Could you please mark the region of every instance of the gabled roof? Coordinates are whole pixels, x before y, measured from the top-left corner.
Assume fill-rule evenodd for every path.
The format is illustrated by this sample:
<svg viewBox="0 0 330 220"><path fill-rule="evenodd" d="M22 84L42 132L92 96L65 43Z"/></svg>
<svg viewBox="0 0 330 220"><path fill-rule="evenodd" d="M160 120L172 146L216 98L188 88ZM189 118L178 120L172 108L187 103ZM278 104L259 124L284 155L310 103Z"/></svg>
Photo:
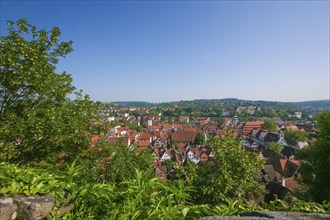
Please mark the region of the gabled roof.
<svg viewBox="0 0 330 220"><path fill-rule="evenodd" d="M164 166L157 166L155 167L156 173L157 174L162 173L163 175L167 175L167 168Z"/></svg>
<svg viewBox="0 0 330 220"><path fill-rule="evenodd" d="M259 130L259 131L256 135L257 138L260 139L264 139L268 133L268 131L264 130Z"/></svg>
<svg viewBox="0 0 330 220"><path fill-rule="evenodd" d="M141 133L138 139L141 140L150 140L150 136L151 137L149 133Z"/></svg>
<svg viewBox="0 0 330 220"><path fill-rule="evenodd" d="M141 140L139 139L138 143L139 147L149 147L150 145L150 140Z"/></svg>
<svg viewBox="0 0 330 220"><path fill-rule="evenodd" d="M278 142L280 138L279 137L278 133L268 132L264 138L264 141L269 142Z"/></svg>
<svg viewBox="0 0 330 220"><path fill-rule="evenodd" d="M101 139L101 135L93 135L91 139L92 143L95 143Z"/></svg>
<svg viewBox="0 0 330 220"><path fill-rule="evenodd" d="M162 152L160 157L164 157L162 156L166 153L171 159L173 157L172 152L170 150L165 147L165 150Z"/></svg>
<svg viewBox="0 0 330 220"><path fill-rule="evenodd" d="M187 147L187 143L177 143L176 146L176 148L186 148Z"/></svg>
<svg viewBox="0 0 330 220"><path fill-rule="evenodd" d="M295 173L298 170L300 162L295 160L281 159L277 160L274 160L273 163L274 169L279 173L286 178L291 178Z"/></svg>
<svg viewBox="0 0 330 220"><path fill-rule="evenodd" d="M250 133L251 136L256 137L256 136L259 131L259 129L254 128Z"/></svg>
<svg viewBox="0 0 330 220"><path fill-rule="evenodd" d="M197 132L195 131L178 131L171 134L172 141L173 139L176 142L192 142L190 143L194 142L195 138L196 138Z"/></svg>
<svg viewBox="0 0 330 220"><path fill-rule="evenodd" d="M260 129L261 127L264 123L263 121L247 121L249 122L245 122L244 127L244 132L247 133L248 133L254 129Z"/></svg>

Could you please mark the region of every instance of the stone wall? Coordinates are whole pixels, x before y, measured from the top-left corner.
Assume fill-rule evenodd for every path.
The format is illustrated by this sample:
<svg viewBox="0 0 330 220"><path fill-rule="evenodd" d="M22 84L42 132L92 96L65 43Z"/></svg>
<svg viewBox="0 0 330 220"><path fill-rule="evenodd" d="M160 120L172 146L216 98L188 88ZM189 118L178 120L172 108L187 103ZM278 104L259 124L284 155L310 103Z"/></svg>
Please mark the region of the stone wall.
<svg viewBox="0 0 330 220"><path fill-rule="evenodd" d="M0 214L1 220L33 220L42 219L51 214L55 219L59 218L69 211L74 208L74 204L72 203L68 205L60 207L56 212L54 208L56 201L52 196L48 195L34 195L32 196L24 196L4 197L0 197ZM274 219L281 220L323 220L330 219L330 214L308 213L282 212L262 212L255 211L251 212L246 212L241 214L241 216L216 216L204 217L200 220L245 220L249 219L260 220Z"/></svg>
<svg viewBox="0 0 330 220"><path fill-rule="evenodd" d="M69 211L75 206L72 204L60 207L56 212L54 208L56 202L55 198L49 195L40 195L26 196L18 195L13 197L0 197L0 212L1 220L15 220L13 219L22 220L33 220L42 219L46 217L47 215L52 214L56 219L62 216Z"/></svg>
<svg viewBox="0 0 330 220"><path fill-rule="evenodd" d="M281 220L329 220L330 218L330 214L309 213L289 212L265 212L254 211L250 212L245 212L240 215L242 216L216 216L204 217L199 220L268 220L272 219Z"/></svg>

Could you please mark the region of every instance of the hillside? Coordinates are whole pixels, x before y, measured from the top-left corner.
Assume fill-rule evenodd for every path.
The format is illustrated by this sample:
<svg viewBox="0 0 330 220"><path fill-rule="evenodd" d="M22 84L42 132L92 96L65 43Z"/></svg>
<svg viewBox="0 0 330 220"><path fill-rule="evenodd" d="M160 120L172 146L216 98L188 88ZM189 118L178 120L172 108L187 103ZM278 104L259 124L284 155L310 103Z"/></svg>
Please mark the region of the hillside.
<svg viewBox="0 0 330 220"><path fill-rule="evenodd" d="M264 107L281 108L301 108L324 109L330 109L330 100L318 100L298 102L289 102L267 101L263 101L259 100L255 101L251 100L247 100L232 98L227 98L223 99L205 99L187 100L175 101L171 102L153 103L148 102L130 101L122 101L112 102L112 103L123 106L134 107L143 107L147 108L154 107L172 107L175 105L183 107L197 106L201 106L205 107L206 106L215 104L228 105L236 106L245 105L255 105Z"/></svg>

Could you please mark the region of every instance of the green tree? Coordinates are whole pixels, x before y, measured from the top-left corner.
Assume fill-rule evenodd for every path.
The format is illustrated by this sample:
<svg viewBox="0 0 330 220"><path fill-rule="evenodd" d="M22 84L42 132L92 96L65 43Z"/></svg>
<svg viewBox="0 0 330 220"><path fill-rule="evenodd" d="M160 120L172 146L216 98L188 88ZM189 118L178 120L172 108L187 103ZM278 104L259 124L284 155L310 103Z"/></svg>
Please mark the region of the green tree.
<svg viewBox="0 0 330 220"><path fill-rule="evenodd" d="M85 133L91 127L90 120L96 116L95 105L89 100L88 96L83 96L81 92L75 92L70 75L64 72L59 74L55 72L59 58L64 57L72 51L72 42L59 42L60 28L54 27L51 31L39 30L24 19L15 22L8 20L8 35L0 37L0 142L1 160L9 160L22 163L40 160L50 160L54 161L65 158L69 158L82 148L88 146L90 138ZM73 93L77 96L71 100L67 96ZM15 139L17 144L13 146Z"/></svg>
<svg viewBox="0 0 330 220"><path fill-rule="evenodd" d="M192 184L192 186L199 190L192 196L195 203L204 203L217 204L225 202L226 198L228 197L239 200L247 199L251 197L253 192L257 193L260 189L261 183L256 179L260 176L260 172L262 168L262 164L257 155L243 150L239 142L231 135L224 137L216 137L209 140L208 145L213 149L215 156L215 161L210 161L204 164L201 164L197 166L188 166L189 170L186 171L187 178Z"/></svg>
<svg viewBox="0 0 330 220"><path fill-rule="evenodd" d="M267 144L269 148L273 149L275 152L280 153L281 153L282 149L281 145L278 143L274 142L270 142Z"/></svg>
<svg viewBox="0 0 330 220"><path fill-rule="evenodd" d="M278 131L278 127L275 121L271 119L265 119L264 122L263 126L261 127L269 131L270 132L276 132Z"/></svg>
<svg viewBox="0 0 330 220"><path fill-rule="evenodd" d="M296 130L288 130L284 132L284 136L286 141L288 145L294 146L295 145L300 141L308 141L306 133L304 131Z"/></svg>
<svg viewBox="0 0 330 220"><path fill-rule="evenodd" d="M205 142L205 138L203 133L199 132L196 134L196 136L194 142L196 144L204 144Z"/></svg>
<svg viewBox="0 0 330 220"><path fill-rule="evenodd" d="M302 164L299 170L302 175L302 180L309 188L309 192L313 197L315 201L320 202L324 200L330 201L330 162L330 111L328 110L323 112L317 116L317 127L319 131L317 137L317 141L310 147L299 152L298 156L302 159Z"/></svg>
<svg viewBox="0 0 330 220"><path fill-rule="evenodd" d="M277 112L280 117L283 118L287 116L287 114L288 114L286 109L279 109Z"/></svg>
<svg viewBox="0 0 330 220"><path fill-rule="evenodd" d="M144 173L148 173L151 174L152 163L152 159L150 149L133 148L129 148L124 144L124 140L120 138L119 142L110 144L106 142L101 142L96 146L85 151L79 155L79 162L84 168L81 172L81 176L91 183L94 182L106 182L106 183L119 185L122 181L127 180L132 180L135 176L135 169L137 169Z"/></svg>

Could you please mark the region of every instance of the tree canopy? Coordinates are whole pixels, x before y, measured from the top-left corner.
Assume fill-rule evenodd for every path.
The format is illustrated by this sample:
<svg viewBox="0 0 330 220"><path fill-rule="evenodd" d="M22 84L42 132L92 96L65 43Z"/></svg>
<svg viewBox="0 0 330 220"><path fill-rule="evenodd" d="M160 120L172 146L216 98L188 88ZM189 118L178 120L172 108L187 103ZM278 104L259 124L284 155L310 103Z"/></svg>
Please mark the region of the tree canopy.
<svg viewBox="0 0 330 220"><path fill-rule="evenodd" d="M262 126L263 128L268 130L270 132L276 132L278 131L278 127L275 121L271 119L265 119L264 122L263 126Z"/></svg>
<svg viewBox="0 0 330 220"><path fill-rule="evenodd" d="M196 203L206 203L217 204L223 202L228 197L239 200L249 199L253 193L258 193L261 186L257 179L260 175L260 172L262 168L262 162L258 159L257 155L243 150L239 142L235 140L232 134L225 137L216 137L209 140L208 145L213 149L215 157L215 161L209 161L204 164L200 164L197 166L192 166L195 164L188 166L186 171L189 180L196 189L199 189L193 196Z"/></svg>
<svg viewBox="0 0 330 220"><path fill-rule="evenodd" d="M300 171L302 175L302 179L305 184L309 186L310 192L313 197L316 201L321 202L324 200L330 201L330 162L330 111L328 110L322 112L317 118L317 127L319 131L317 137L317 141L313 145L308 148L301 151L299 155L303 161Z"/></svg>
<svg viewBox="0 0 330 220"><path fill-rule="evenodd" d="M282 149L281 145L279 143L275 142L269 142L268 145L268 147L274 150L275 152L280 153L281 153Z"/></svg>
<svg viewBox="0 0 330 220"><path fill-rule="evenodd" d="M296 130L288 130L284 132L284 136L286 141L287 141L287 144L292 146L297 145L298 142L301 141L307 141L307 136L305 132L304 131Z"/></svg>
<svg viewBox="0 0 330 220"><path fill-rule="evenodd" d="M8 35L0 37L0 149L2 153L0 159L21 162L45 160L56 160L70 157L74 152L88 145L89 139L85 132L89 130L91 119L96 115L94 105L87 96L83 96L81 91L77 92L72 83L72 77L65 72L57 73L56 68L59 58L63 58L72 51L72 42L63 42L59 40L61 33L60 29L56 27L49 31L39 30L34 26L28 23L26 19L21 19L16 22L8 21ZM69 95L74 97L73 92L76 98L69 99Z"/></svg>

